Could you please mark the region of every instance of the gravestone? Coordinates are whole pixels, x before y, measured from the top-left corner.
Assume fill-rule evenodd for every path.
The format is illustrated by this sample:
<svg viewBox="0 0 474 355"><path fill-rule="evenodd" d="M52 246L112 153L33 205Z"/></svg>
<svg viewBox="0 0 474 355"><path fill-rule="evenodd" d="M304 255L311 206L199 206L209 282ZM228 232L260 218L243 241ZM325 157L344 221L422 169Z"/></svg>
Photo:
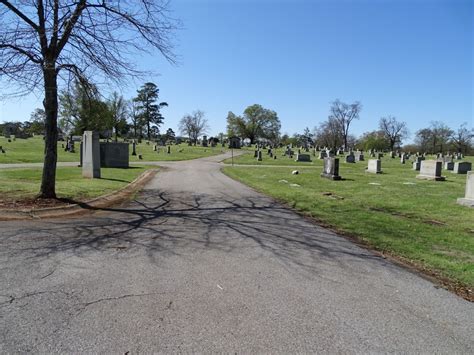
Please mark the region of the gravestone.
<svg viewBox="0 0 474 355"><path fill-rule="evenodd" d="M425 161L421 161L420 172L420 174L416 176L416 178L421 179L440 181L444 181L445 177L441 176L441 174L442 162L433 160L423 160Z"/></svg>
<svg viewBox="0 0 474 355"><path fill-rule="evenodd" d="M345 159L346 163L355 163L355 157L353 153L352 152L346 156Z"/></svg>
<svg viewBox="0 0 474 355"><path fill-rule="evenodd" d="M203 136L202 141L202 145L203 147L207 147L208 145L207 136Z"/></svg>
<svg viewBox="0 0 474 355"><path fill-rule="evenodd" d="M463 198L458 198L457 201L458 204L468 206L470 207L474 207L474 171L470 171L468 172L467 173L466 186L465 193L465 197Z"/></svg>
<svg viewBox="0 0 474 355"><path fill-rule="evenodd" d="M321 159L325 159L327 156L326 151L324 150L320 151L319 152L319 157L317 158Z"/></svg>
<svg viewBox="0 0 474 355"><path fill-rule="evenodd" d="M377 159L369 159L368 164L368 166L366 172L371 173L379 174L382 173L381 166L381 161Z"/></svg>
<svg viewBox="0 0 474 355"><path fill-rule="evenodd" d="M262 161L262 153L259 149L258 151L257 156L257 161Z"/></svg>
<svg viewBox="0 0 474 355"><path fill-rule="evenodd" d="M418 171L420 170L421 164L422 161L426 159L425 158L421 156L417 156L419 157L416 157L414 162L413 163L413 170Z"/></svg>
<svg viewBox="0 0 474 355"><path fill-rule="evenodd" d="M454 167L454 162L450 162L448 161L444 163L444 169L446 170L450 170L452 171Z"/></svg>
<svg viewBox="0 0 474 355"><path fill-rule="evenodd" d="M376 158L377 156L377 158L379 161L382 157L383 159L383 153L377 153Z"/></svg>
<svg viewBox="0 0 474 355"><path fill-rule="evenodd" d="M168 145L167 148L167 154L171 154L171 146Z"/></svg>
<svg viewBox="0 0 474 355"><path fill-rule="evenodd" d="M296 160L294 161L299 162L311 162L310 155L308 154L302 154L300 153L296 155Z"/></svg>
<svg viewBox="0 0 474 355"><path fill-rule="evenodd" d="M472 166L471 162L455 162L454 165L452 173L459 174L466 174L467 172L472 170Z"/></svg>
<svg viewBox="0 0 474 355"><path fill-rule="evenodd" d="M136 143L134 139L132 142L132 154L130 155L135 156L137 155L136 150Z"/></svg>
<svg viewBox="0 0 474 355"><path fill-rule="evenodd" d="M341 180L341 176L339 176L339 158L330 157L326 157L325 159L324 157L324 169L322 174L321 172L321 177L327 178L333 180Z"/></svg>
<svg viewBox="0 0 474 355"><path fill-rule="evenodd" d="M99 136L98 132L88 131L84 131L83 138L83 153L82 172L82 176L86 178L101 178L100 163L100 147Z"/></svg>
<svg viewBox="0 0 474 355"><path fill-rule="evenodd" d="M358 161L364 161L364 154L361 152L356 152L355 156L355 160Z"/></svg>
<svg viewBox="0 0 474 355"><path fill-rule="evenodd" d="M129 168L129 143L113 142L100 142L100 167L117 168Z"/></svg>
<svg viewBox="0 0 474 355"><path fill-rule="evenodd" d="M258 152L257 148L254 152L254 158L257 158L258 156Z"/></svg>
<svg viewBox="0 0 474 355"><path fill-rule="evenodd" d="M406 157L404 153L402 153L400 159L401 164L405 164Z"/></svg>

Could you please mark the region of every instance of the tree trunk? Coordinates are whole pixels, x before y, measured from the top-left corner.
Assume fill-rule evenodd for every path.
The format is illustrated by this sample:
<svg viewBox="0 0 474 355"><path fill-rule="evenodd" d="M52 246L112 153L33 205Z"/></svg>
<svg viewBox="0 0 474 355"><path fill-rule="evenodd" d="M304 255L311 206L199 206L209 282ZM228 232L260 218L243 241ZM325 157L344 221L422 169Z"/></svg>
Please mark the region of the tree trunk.
<svg viewBox="0 0 474 355"><path fill-rule="evenodd" d="M45 95L43 103L46 115L45 126L45 152L41 186L40 191L39 198L56 198L55 188L57 155L57 140L58 136L57 125L58 106L57 85L57 75L54 64L46 64L43 73L44 77Z"/></svg>

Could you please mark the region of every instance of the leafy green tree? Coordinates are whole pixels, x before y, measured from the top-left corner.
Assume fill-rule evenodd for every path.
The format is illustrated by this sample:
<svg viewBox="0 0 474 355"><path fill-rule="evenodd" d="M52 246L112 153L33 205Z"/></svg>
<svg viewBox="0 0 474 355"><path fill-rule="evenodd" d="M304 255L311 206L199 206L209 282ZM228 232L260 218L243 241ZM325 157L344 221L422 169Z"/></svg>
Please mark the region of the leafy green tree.
<svg viewBox="0 0 474 355"><path fill-rule="evenodd" d="M243 139L249 139L251 144L253 144L259 139L266 139L275 142L278 140L280 134L281 124L276 112L272 110L263 108L260 104L255 104L246 108L242 116L237 116L233 113L229 111L227 118L227 130L229 136L235 135L240 137Z"/></svg>
<svg viewBox="0 0 474 355"><path fill-rule="evenodd" d="M137 104L137 108L141 123L146 126L147 137L149 141L154 131L156 135L157 130L163 122L164 118L159 110L169 105L165 102L157 103L159 96L159 88L153 83L147 81L137 92L137 97L133 99Z"/></svg>
<svg viewBox="0 0 474 355"><path fill-rule="evenodd" d="M378 131L366 132L360 137L357 143L358 147L365 150L369 150L374 149L378 151L382 151L386 149L392 149L393 151L393 146L391 146L391 142L387 139L386 133L380 130Z"/></svg>
<svg viewBox="0 0 474 355"><path fill-rule="evenodd" d="M39 135L44 134L45 126L45 121L46 115L44 109L38 108L31 113L30 118L30 124L27 130L29 134L34 134Z"/></svg>
<svg viewBox="0 0 474 355"><path fill-rule="evenodd" d="M169 142L170 141L174 143L176 141L176 137L175 132L171 129L173 128L168 128L165 134L165 142Z"/></svg>
<svg viewBox="0 0 474 355"><path fill-rule="evenodd" d="M107 129L108 121L110 121L110 112L107 104L101 100L99 91L96 86L84 81L76 81L70 91L63 91L59 97L59 104L60 126L70 126L70 133L80 135L87 130L93 130L101 132Z"/></svg>

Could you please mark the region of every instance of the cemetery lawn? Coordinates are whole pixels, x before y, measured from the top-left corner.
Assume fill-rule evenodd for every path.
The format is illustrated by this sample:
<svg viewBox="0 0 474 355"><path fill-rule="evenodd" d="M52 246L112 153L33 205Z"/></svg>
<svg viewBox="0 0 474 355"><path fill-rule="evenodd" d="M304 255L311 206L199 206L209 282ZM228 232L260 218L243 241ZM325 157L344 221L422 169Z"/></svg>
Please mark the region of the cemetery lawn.
<svg viewBox="0 0 474 355"><path fill-rule="evenodd" d="M219 145L215 147L189 146L188 144L184 143L177 145L171 145L171 153L167 155L167 147L159 146L157 152L153 151L153 142L147 145L145 141L141 141L143 142L137 145L136 150L137 156L130 156L130 162L139 161L138 155L142 154L142 161L178 161L196 159L225 153L228 149ZM132 148L130 145L130 153L132 152Z"/></svg>
<svg viewBox="0 0 474 355"><path fill-rule="evenodd" d="M82 170L78 167L57 167L57 177L56 190L58 198L63 198L81 201L107 194L117 190L125 186L136 178L148 168L140 167L135 166L128 169L105 168L101 168L101 179L86 179L82 177ZM26 169L0 169L0 180L2 183L0 186L0 207L6 206L7 207L13 202L19 202L34 199L39 191L42 172L42 168L30 168Z"/></svg>
<svg viewBox="0 0 474 355"><path fill-rule="evenodd" d="M171 154L166 154L166 147L159 147L159 153L153 151L153 142L148 145L143 141L136 147L137 156L132 156L132 146L129 146L130 162L140 162L137 155L142 153L143 161L177 161L194 159L221 154L227 151L227 148L223 148L219 145L215 147L187 146L187 144L171 145ZM20 139L18 138L14 141L8 142L7 138L0 136L0 145L7 153L0 153L0 164L29 163L42 163L44 159L44 143L42 135L26 139ZM77 141L75 144L75 153L65 152L61 146L67 142L60 141L58 144L58 162L80 162L80 156L79 151L80 145Z"/></svg>
<svg viewBox="0 0 474 355"><path fill-rule="evenodd" d="M306 163L288 164L293 166L284 167L290 159L278 156L277 162L281 162L282 167L257 166L226 166L223 170L227 175L285 203L322 224L353 238L374 249L390 255L451 284L451 288L471 289L470 296L474 285L474 209L456 204L456 199L464 196L465 191L466 175L459 175L443 170L443 175L448 178L443 183L416 179L417 172L411 169L411 161L402 166L399 159L382 158L382 174L372 174L364 172L368 161L350 164L340 161L340 175L346 180L334 181L319 177L322 170L322 160L313 160L313 164ZM262 164L276 164L265 153ZM291 175L294 165L298 165L299 175ZM235 159L241 164L248 161L246 156ZM474 157L468 157L464 161L474 161ZM252 153L251 158L252 165L256 163Z"/></svg>
<svg viewBox="0 0 474 355"><path fill-rule="evenodd" d="M44 142L42 136L37 136L26 139L21 139L17 138L14 142L13 140L9 143L7 138L0 136L0 144L6 152L4 154L0 152L0 164L29 163L40 163L44 161ZM61 145L67 142L58 141L58 161L63 162L79 162L80 158L79 151L79 144L75 143L75 153L65 152Z"/></svg>

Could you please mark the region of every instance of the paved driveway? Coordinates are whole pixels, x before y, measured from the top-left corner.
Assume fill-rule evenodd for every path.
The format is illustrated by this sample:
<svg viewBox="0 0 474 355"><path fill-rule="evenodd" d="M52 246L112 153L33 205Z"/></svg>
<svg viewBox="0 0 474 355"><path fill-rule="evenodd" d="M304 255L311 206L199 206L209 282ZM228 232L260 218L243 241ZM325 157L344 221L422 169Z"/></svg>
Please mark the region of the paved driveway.
<svg viewBox="0 0 474 355"><path fill-rule="evenodd" d="M192 161L160 164L166 167L133 202L125 206L73 219L18 222L0 222L0 352L148 352L377 352L474 353L474 305L395 265L310 222L262 195L220 174L219 156Z"/></svg>

